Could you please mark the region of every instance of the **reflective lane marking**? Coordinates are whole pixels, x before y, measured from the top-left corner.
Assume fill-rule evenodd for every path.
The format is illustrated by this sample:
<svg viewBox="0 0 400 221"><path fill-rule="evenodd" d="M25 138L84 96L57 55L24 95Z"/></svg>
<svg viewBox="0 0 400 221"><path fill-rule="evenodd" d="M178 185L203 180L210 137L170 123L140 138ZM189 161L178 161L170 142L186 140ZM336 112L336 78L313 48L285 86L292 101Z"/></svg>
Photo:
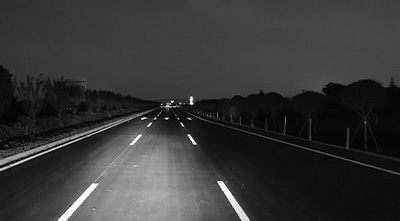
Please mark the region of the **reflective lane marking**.
<svg viewBox="0 0 400 221"><path fill-rule="evenodd" d="M131 143L130 145L132 146L133 145L139 140L142 135L143 134L139 134Z"/></svg>
<svg viewBox="0 0 400 221"><path fill-rule="evenodd" d="M180 120L178 116L177 118L179 120Z"/></svg>
<svg viewBox="0 0 400 221"><path fill-rule="evenodd" d="M246 214L236 200L229 190L226 186L224 182L222 181L217 181L217 182L227 198L238 215L240 219L240 220L245 221L250 221L250 220Z"/></svg>
<svg viewBox="0 0 400 221"><path fill-rule="evenodd" d="M59 221L67 221L77 209L84 201L93 191L98 185L98 183L93 183L72 205L58 220Z"/></svg>
<svg viewBox="0 0 400 221"><path fill-rule="evenodd" d="M166 117L163 119L168 120L169 120L169 117Z"/></svg>
<svg viewBox="0 0 400 221"><path fill-rule="evenodd" d="M148 118L146 117L142 117L141 120L146 120Z"/></svg>
<svg viewBox="0 0 400 221"><path fill-rule="evenodd" d="M157 118L156 116L154 119L154 122Z"/></svg>
<svg viewBox="0 0 400 221"><path fill-rule="evenodd" d="M149 127L152 125L152 122L151 122L146 126Z"/></svg>
<svg viewBox="0 0 400 221"><path fill-rule="evenodd" d="M193 145L197 145L197 144L194 140L190 134L187 134L187 135L191 141Z"/></svg>
<svg viewBox="0 0 400 221"><path fill-rule="evenodd" d="M188 117L187 118L188 120L192 120L192 118Z"/></svg>
<svg viewBox="0 0 400 221"><path fill-rule="evenodd" d="M183 128L184 126L182 122L181 121L180 123Z"/></svg>

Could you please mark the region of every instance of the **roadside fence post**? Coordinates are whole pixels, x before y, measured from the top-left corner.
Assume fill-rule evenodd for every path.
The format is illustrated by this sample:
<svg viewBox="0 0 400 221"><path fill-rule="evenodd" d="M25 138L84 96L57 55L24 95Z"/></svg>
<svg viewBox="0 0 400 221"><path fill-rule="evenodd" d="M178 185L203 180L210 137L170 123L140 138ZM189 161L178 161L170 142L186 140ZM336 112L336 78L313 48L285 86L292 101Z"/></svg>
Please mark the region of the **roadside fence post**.
<svg viewBox="0 0 400 221"><path fill-rule="evenodd" d="M312 138L312 119L310 116L309 121L309 139L311 142Z"/></svg>
<svg viewBox="0 0 400 221"><path fill-rule="evenodd" d="M346 130L346 149L349 149L349 145L350 145L349 141L350 133L350 128L347 127Z"/></svg>
<svg viewBox="0 0 400 221"><path fill-rule="evenodd" d="M285 116L284 121L284 125L283 134L286 135L286 130L287 120L287 116Z"/></svg>

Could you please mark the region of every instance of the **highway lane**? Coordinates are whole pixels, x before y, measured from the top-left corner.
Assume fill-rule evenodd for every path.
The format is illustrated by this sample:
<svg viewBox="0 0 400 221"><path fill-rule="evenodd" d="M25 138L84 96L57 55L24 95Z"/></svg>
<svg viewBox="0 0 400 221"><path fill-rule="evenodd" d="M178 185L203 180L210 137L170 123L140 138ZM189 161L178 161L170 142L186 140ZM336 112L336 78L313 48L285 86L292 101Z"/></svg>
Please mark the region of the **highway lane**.
<svg viewBox="0 0 400 221"><path fill-rule="evenodd" d="M334 158L283 144L199 120L195 117L190 116L191 120L187 120L187 116L181 116L186 126L196 138L201 149L214 165L219 174L223 174L223 178L248 215L253 220L400 220L400 177L398 176Z"/></svg>
<svg viewBox="0 0 400 221"><path fill-rule="evenodd" d="M217 184L219 178L206 158L188 138L186 129L181 126L172 111L164 111L143 134L139 141L116 162L108 172L107 176L98 180L99 186L70 219L74 220L238 220L238 216L230 205L227 199ZM170 119L165 120L166 116Z"/></svg>
<svg viewBox="0 0 400 221"><path fill-rule="evenodd" d="M0 217L5 220L58 220L81 196L94 182L96 186L86 200L72 213L68 215L69 220L239 220L238 216L221 189L217 183L219 179L212 166L207 159L190 140L187 135L187 131L179 122L173 111L165 111L155 120L156 112L147 115L147 119L143 121L137 119L75 143L66 147L0 173L0 188L5 191L0 191L0 200L1 204Z"/></svg>
<svg viewBox="0 0 400 221"><path fill-rule="evenodd" d="M398 176L282 144L202 121L178 109L165 110L160 114L161 109L148 114L146 120L136 119L13 168L0 173L0 218L6 220L58 220L89 187L93 187L92 191L83 202L70 215L69 220L240 220L235 203L230 202L220 186L222 180L245 214L242 218L247 216L252 220L400 220L400 180ZM187 137L190 132L196 145Z"/></svg>
<svg viewBox="0 0 400 221"><path fill-rule="evenodd" d="M79 196L93 181L118 155L126 145L130 143L135 136L144 130L146 123L138 118L105 131L30 161L7 170L0 173L0 214L1 220L56 220Z"/></svg>

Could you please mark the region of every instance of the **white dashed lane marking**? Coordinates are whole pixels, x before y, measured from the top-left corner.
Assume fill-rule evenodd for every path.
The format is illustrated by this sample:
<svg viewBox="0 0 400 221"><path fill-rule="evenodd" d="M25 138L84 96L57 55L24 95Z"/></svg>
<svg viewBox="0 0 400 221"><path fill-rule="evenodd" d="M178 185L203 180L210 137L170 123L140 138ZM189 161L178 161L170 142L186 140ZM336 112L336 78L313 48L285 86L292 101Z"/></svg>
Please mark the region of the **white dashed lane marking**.
<svg viewBox="0 0 400 221"><path fill-rule="evenodd" d="M139 134L130 144L131 146L135 144L140 138L142 135L143 134Z"/></svg>
<svg viewBox="0 0 400 221"><path fill-rule="evenodd" d="M73 204L58 220L59 221L67 221L72 215L79 207L84 201L94 190L98 185L98 183L94 183L89 186L89 187Z"/></svg>
<svg viewBox="0 0 400 221"><path fill-rule="evenodd" d="M191 141L193 145L197 145L197 144L194 140L190 134L187 134L187 135Z"/></svg>
<svg viewBox="0 0 400 221"><path fill-rule="evenodd" d="M217 182L227 198L228 198L228 200L231 204L234 209L238 215L241 221L248 221L250 220L239 204L229 190L223 181L217 181Z"/></svg>

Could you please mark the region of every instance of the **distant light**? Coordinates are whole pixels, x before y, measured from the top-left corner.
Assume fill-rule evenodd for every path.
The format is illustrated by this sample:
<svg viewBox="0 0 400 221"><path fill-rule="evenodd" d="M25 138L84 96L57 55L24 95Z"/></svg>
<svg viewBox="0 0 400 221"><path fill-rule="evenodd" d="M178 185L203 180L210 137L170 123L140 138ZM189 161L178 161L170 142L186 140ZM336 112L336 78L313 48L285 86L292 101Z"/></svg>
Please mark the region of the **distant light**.
<svg viewBox="0 0 400 221"><path fill-rule="evenodd" d="M174 100L171 100L171 103L174 103Z"/></svg>
<svg viewBox="0 0 400 221"><path fill-rule="evenodd" d="M190 105L193 105L194 104L194 100L193 96L190 96L189 101L190 101Z"/></svg>

